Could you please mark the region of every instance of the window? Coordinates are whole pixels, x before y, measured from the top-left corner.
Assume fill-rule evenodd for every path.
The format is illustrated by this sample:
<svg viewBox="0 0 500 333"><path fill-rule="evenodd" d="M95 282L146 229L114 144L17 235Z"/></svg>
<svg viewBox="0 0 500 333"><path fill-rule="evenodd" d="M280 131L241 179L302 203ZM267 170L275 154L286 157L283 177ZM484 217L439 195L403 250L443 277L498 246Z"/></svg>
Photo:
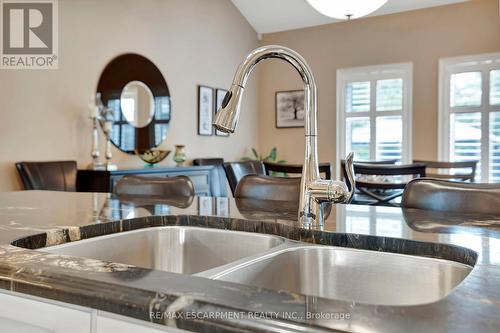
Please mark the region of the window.
<svg viewBox="0 0 500 333"><path fill-rule="evenodd" d="M111 141L123 151L130 153L135 153L136 139L138 129L131 125L127 119L133 119L135 115L129 110L134 110L135 106L129 107L136 101L132 98L127 98L123 101L125 102L124 109L121 108L121 98L116 98L107 100L107 107L113 110L114 121ZM155 146L158 146L164 139L169 128L170 116L170 98L166 97L154 96L155 114L150 124L154 124L154 130L150 130L147 134L152 137L149 139L154 141Z"/></svg>
<svg viewBox="0 0 500 333"><path fill-rule="evenodd" d="M412 63L397 64L363 67L337 70L337 131L339 139L337 145L337 159L343 159L350 151L354 152L356 161L369 160L396 160L406 163L411 161L411 121Z"/></svg>
<svg viewBox="0 0 500 333"><path fill-rule="evenodd" d="M439 160L457 161L478 160L478 164L476 180L483 182L500 182L500 53L445 59L440 60L439 145Z"/></svg>

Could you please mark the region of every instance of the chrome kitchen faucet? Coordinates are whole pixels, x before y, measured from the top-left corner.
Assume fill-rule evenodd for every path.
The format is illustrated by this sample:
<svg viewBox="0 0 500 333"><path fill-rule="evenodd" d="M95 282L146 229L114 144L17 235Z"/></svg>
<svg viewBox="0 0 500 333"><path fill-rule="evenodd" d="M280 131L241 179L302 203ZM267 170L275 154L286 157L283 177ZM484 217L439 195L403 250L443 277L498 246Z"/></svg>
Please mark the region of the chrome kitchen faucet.
<svg viewBox="0 0 500 333"><path fill-rule="evenodd" d="M216 129L228 133L233 133L239 120L241 101L247 80L254 67L262 60L273 58L281 59L292 65L299 73L304 83L305 101L305 156L302 173L300 200L298 216L300 223L306 227L324 225L323 203L351 203L355 187L353 164L353 152L347 156L345 166L347 178L350 184L350 191L344 182L331 180L324 180L320 178L317 153L317 90L313 75L304 58L296 52L286 47L275 45L270 45L257 48L250 53L237 69L232 85L225 97L213 125Z"/></svg>

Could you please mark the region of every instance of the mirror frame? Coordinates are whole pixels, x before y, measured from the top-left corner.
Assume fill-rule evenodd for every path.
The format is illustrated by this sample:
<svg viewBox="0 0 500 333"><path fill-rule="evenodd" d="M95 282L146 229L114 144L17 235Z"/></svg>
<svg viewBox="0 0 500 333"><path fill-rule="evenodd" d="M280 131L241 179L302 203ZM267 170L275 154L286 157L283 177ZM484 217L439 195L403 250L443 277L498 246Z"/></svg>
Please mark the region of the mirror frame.
<svg viewBox="0 0 500 333"><path fill-rule="evenodd" d="M119 115L119 119L115 119L113 127L119 126L120 131L118 142L122 139L121 131L124 126L133 126L135 130L135 150L129 150L120 147L121 143L111 140L114 146L125 153L136 154L136 150L143 151L159 146L165 139L168 134L168 129L160 142L156 142L155 133L155 125L162 124L169 126L171 118L171 101L169 88L164 77L156 65L146 58L138 54L130 53L126 53L118 56L112 59L105 67L100 76L97 87L96 92L101 94L101 98L104 105L109 107L115 111L115 118L117 108L109 105L110 101L118 101ZM120 101L122 92L125 86L132 81L141 81L150 89L154 99L164 97L168 98L168 116L163 119L160 115L161 110L155 107L154 115L150 123L144 127L139 128L135 127L127 121L122 111Z"/></svg>

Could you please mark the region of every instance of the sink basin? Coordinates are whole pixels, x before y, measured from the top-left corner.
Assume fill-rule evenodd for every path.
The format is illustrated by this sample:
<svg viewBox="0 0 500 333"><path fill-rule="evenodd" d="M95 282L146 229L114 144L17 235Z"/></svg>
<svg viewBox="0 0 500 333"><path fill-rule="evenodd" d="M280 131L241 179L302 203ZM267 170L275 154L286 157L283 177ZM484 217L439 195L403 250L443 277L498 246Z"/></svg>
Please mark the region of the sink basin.
<svg viewBox="0 0 500 333"><path fill-rule="evenodd" d="M140 267L186 274L194 274L233 262L237 260L264 252L283 243L284 239L280 237L254 233L192 227L169 226L165 227L148 228L108 235L40 249L40 251L96 259L111 262L133 265Z"/></svg>
<svg viewBox="0 0 500 333"><path fill-rule="evenodd" d="M472 268L466 265L445 260L371 251L319 246L306 246L289 248L272 253L225 271L214 277L221 280L256 286L276 290L283 290L303 294L356 302L383 305L414 305L434 302L444 297L468 275Z"/></svg>
<svg viewBox="0 0 500 333"><path fill-rule="evenodd" d="M449 294L472 270L470 266L452 261L399 254L316 245L308 245L287 240L281 237L255 233L195 227L168 226L142 229L108 235L40 249L40 251L95 259L184 274L194 274L198 276L249 285L275 290L281 290L301 294L354 302L382 305L416 305L435 302Z"/></svg>

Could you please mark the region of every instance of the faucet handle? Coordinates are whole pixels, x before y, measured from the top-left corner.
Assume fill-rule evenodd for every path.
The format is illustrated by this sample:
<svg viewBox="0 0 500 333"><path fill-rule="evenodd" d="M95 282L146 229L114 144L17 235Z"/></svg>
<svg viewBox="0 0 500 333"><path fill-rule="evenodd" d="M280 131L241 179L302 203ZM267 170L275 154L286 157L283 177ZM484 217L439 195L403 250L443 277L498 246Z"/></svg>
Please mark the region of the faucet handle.
<svg viewBox="0 0 500 333"><path fill-rule="evenodd" d="M355 188L356 187L355 182L355 176L353 164L354 153L352 152L350 153L349 153L345 160L344 167L344 172L349 190L349 194L344 202L345 204L351 203L354 196Z"/></svg>

